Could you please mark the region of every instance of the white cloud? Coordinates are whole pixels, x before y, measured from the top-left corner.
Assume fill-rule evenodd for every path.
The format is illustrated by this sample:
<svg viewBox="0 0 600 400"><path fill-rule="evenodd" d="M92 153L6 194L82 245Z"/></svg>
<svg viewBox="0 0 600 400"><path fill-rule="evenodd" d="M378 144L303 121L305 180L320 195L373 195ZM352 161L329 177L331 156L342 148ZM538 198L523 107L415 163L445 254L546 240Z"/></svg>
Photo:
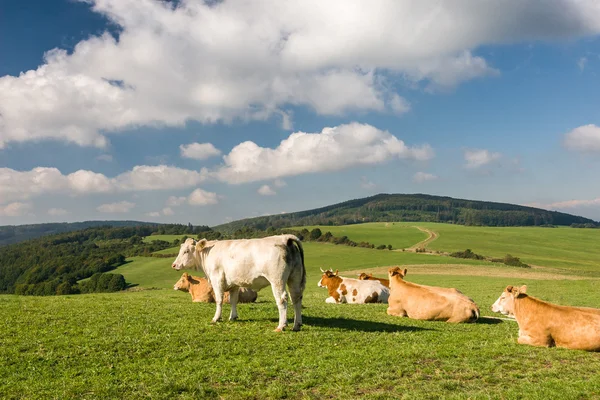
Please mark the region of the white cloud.
<svg viewBox="0 0 600 400"><path fill-rule="evenodd" d="M218 196L212 192L208 192L198 188L191 193L188 198L188 202L190 205L199 206L209 205L218 203Z"/></svg>
<svg viewBox="0 0 600 400"><path fill-rule="evenodd" d="M466 163L465 167L469 169L477 169L484 166L488 165L494 162L499 160L502 156L499 152L491 152L485 149L465 149L464 152L464 158Z"/></svg>
<svg viewBox="0 0 600 400"><path fill-rule="evenodd" d="M187 199L186 197L181 197L171 196L167 199L166 204L167 206L172 207L176 207L181 205L185 203Z"/></svg>
<svg viewBox="0 0 600 400"><path fill-rule="evenodd" d="M281 179L276 179L275 181L274 179L273 185L278 188L281 188L287 186L287 183Z"/></svg>
<svg viewBox="0 0 600 400"><path fill-rule="evenodd" d="M564 138L564 144L567 149L582 152L600 152L600 127L592 124L576 127L575 129L567 133Z"/></svg>
<svg viewBox="0 0 600 400"><path fill-rule="evenodd" d="M436 175L424 172L416 172L413 177L413 181L417 183L422 183L428 181L436 180L439 178Z"/></svg>
<svg viewBox="0 0 600 400"><path fill-rule="evenodd" d="M68 214L70 213L66 210L61 208L52 208L48 210L47 213L52 216L63 216Z"/></svg>
<svg viewBox="0 0 600 400"><path fill-rule="evenodd" d="M193 159L202 160L207 159L211 157L220 155L221 151L216 148L210 143L192 143L187 145L180 145L181 156L185 158L189 158Z"/></svg>
<svg viewBox="0 0 600 400"><path fill-rule="evenodd" d="M289 105L308 106L320 114L337 114L352 110L406 112L409 106L394 90L396 81L421 81L432 88L452 86L466 80L497 73L483 58L471 53L484 45L540 40L554 40L595 35L600 32L600 5L594 0L513 1L509 2L469 1L436 2L381 0L375 8L370 2L300 0L292 1L267 0L259 2L232 0L219 2L192 0L169 2L153 0L81 0L93 4L93 10L104 15L120 28L118 38L105 34L80 41L71 53L58 49L47 51L42 66L17 76L0 77L0 149L5 143L47 139L65 140L84 146L107 146L105 132L114 133L145 125L180 126L191 120L209 123L235 120L263 120L275 115L282 118L282 126L291 127Z"/></svg>
<svg viewBox="0 0 600 400"><path fill-rule="evenodd" d="M0 205L0 216L15 217L27 215L31 215L32 203L14 202L4 206Z"/></svg>
<svg viewBox="0 0 600 400"><path fill-rule="evenodd" d="M582 207L587 207L600 206L600 198L596 198L589 200L585 199L581 200L570 200L546 204L538 203L531 203L527 206L535 207L552 210L567 209L577 208Z"/></svg>
<svg viewBox="0 0 600 400"><path fill-rule="evenodd" d="M256 192L263 196L271 196L276 195L276 192L268 185L262 185Z"/></svg>
<svg viewBox="0 0 600 400"><path fill-rule="evenodd" d="M582 57L578 59L577 64L580 71L584 71L584 70L586 66L588 61L587 57Z"/></svg>
<svg viewBox="0 0 600 400"><path fill-rule="evenodd" d="M126 213L130 211L136 204L131 202L125 201L120 202L110 203L100 205L97 210L104 213Z"/></svg>
<svg viewBox="0 0 600 400"><path fill-rule="evenodd" d="M113 156L109 154L103 154L96 157L96 159L100 161L112 162L113 160Z"/></svg>
<svg viewBox="0 0 600 400"><path fill-rule="evenodd" d="M417 147L410 147L390 133L366 124L351 123L331 128L325 128L319 133L309 133L299 132L293 133L275 149L260 147L252 141L244 142L234 147L230 153L224 156L225 165L214 173L217 178L229 183L240 183L271 179L316 172L334 171L360 165L379 164L395 158L417 160L430 160L434 155L432 148L428 145Z"/></svg>
<svg viewBox="0 0 600 400"><path fill-rule="evenodd" d="M57 168L38 167L28 171L18 171L8 168L0 168L0 198L4 202L24 200L50 193L61 193L74 195L100 193L109 193L154 190L165 190L180 189L195 186L208 178L208 172L204 170L198 172L169 166L162 165L158 166L136 166L131 170L112 178L107 177L102 174L86 170L80 170L64 176Z"/></svg>
<svg viewBox="0 0 600 400"><path fill-rule="evenodd" d="M157 211L153 212L146 213L147 216L152 217L158 217L160 216L160 212L155 212Z"/></svg>
<svg viewBox="0 0 600 400"><path fill-rule="evenodd" d="M170 216L174 214L174 211L169 207L164 207L162 211L163 215L168 216Z"/></svg>

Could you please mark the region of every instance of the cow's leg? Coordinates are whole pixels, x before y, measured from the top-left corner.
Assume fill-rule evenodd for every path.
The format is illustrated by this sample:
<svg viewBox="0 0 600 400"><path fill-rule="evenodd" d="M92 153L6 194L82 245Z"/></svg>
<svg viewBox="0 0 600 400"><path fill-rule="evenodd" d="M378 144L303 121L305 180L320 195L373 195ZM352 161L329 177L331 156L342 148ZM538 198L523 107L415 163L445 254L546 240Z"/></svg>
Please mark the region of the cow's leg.
<svg viewBox="0 0 600 400"><path fill-rule="evenodd" d="M542 347L552 347L553 343L552 338L544 334L540 335L533 336L525 333L526 334L520 334L518 338L518 344L525 344L533 346Z"/></svg>
<svg viewBox="0 0 600 400"><path fill-rule="evenodd" d="M229 320L232 321L236 320L238 318L237 309L237 305L239 298L239 288L234 288L229 291L229 294L231 309Z"/></svg>
<svg viewBox="0 0 600 400"><path fill-rule="evenodd" d="M271 284L274 297L278 307L279 313L279 322L278 326L275 331L280 333L284 329L287 324L287 294L283 283L273 283Z"/></svg>
<svg viewBox="0 0 600 400"><path fill-rule="evenodd" d="M302 303L303 295L302 288L298 285L290 285L288 284L291 300L294 306L294 322L293 331L299 331L302 325Z"/></svg>
<svg viewBox="0 0 600 400"><path fill-rule="evenodd" d="M216 305L216 310L213 320L212 318L212 323L216 323L217 322L221 319L222 313L222 307L224 294L224 290L222 288L218 287L213 287L214 294Z"/></svg>

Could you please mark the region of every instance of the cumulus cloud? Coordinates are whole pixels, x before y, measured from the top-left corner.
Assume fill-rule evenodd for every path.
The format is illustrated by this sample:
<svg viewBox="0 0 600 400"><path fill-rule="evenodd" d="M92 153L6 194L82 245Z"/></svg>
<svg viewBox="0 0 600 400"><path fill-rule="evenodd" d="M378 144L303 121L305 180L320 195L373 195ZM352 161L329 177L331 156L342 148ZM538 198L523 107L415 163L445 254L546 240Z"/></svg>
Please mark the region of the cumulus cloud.
<svg viewBox="0 0 600 400"><path fill-rule="evenodd" d="M157 211L153 212L146 213L147 216L152 217L158 217L160 216L160 212L155 212Z"/></svg>
<svg viewBox="0 0 600 400"><path fill-rule="evenodd" d="M469 169L477 169L490 164L494 162L499 160L502 156L499 152L491 152L485 149L465 149L464 152L464 158L466 162L465 167Z"/></svg>
<svg viewBox="0 0 600 400"><path fill-rule="evenodd" d="M330 128L325 128L319 133L311 133L299 132L293 133L275 149L261 147L251 141L243 142L232 149L230 153L224 156L225 165L215 172L216 178L229 183L240 183L279 178L308 173L334 171L354 166L375 164L379 164L393 159L428 160L434 157L433 149L428 145L410 147L390 133L366 124L353 123Z"/></svg>
<svg viewBox="0 0 600 400"><path fill-rule="evenodd" d="M189 158L193 159L202 160L207 159L211 157L220 155L221 151L216 148L210 143L192 143L187 145L180 145L181 156L185 158Z"/></svg>
<svg viewBox="0 0 600 400"><path fill-rule="evenodd" d="M168 216L170 216L174 214L174 211L169 207L164 207L162 211L163 215Z"/></svg>
<svg viewBox="0 0 600 400"><path fill-rule="evenodd" d="M126 213L130 211L136 204L131 202L125 201L110 203L100 205L97 209L99 212L108 213Z"/></svg>
<svg viewBox="0 0 600 400"><path fill-rule="evenodd" d="M79 0L90 3L94 11L103 15L120 28L118 38L107 33L80 41L71 53L57 48L47 51L42 66L17 76L0 77L0 148L6 143L45 139L65 140L84 146L107 146L106 132L113 133L144 125L179 126L190 120L208 123L235 120L263 120L275 115L282 119L282 124L291 127L289 105L306 106L321 114L337 114L352 110L380 111L401 113L409 110L408 102L394 91L395 83L404 80L423 82L432 88L453 86L466 80L497 73L483 57L473 54L473 50L485 45L540 40L552 40L595 35L600 32L600 6L596 0L568 0L493 2L458 1L429 3L420 1L381 0L376 7L367 2L301 0L248 2L240 0L212 1L189 0L174 2L151 0Z"/></svg>
<svg viewBox="0 0 600 400"><path fill-rule="evenodd" d="M417 183L421 183L429 181L437 180L439 178L436 175L424 172L416 172L413 177L413 181Z"/></svg>
<svg viewBox="0 0 600 400"><path fill-rule="evenodd" d="M580 126L567 133L564 138L564 146L568 149L573 151L594 153L592 152L600 152L600 127L592 124Z"/></svg>
<svg viewBox="0 0 600 400"><path fill-rule="evenodd" d="M564 201L551 203L547 204L539 203L533 203L527 204L530 206L535 207L552 210L563 209L570 209L574 208L585 207L600 206L600 198L594 198L596 199L570 200Z"/></svg>
<svg viewBox="0 0 600 400"><path fill-rule="evenodd" d="M66 193L71 195L101 193L109 193L154 190L163 190L180 189L194 186L207 179L208 173L204 169L199 172L170 166L160 165L158 166L138 166L113 178L87 170L80 170L64 176L57 168L38 167L28 171L18 171L8 168L0 168L0 199L5 202L23 200L49 193Z"/></svg>
<svg viewBox="0 0 600 400"><path fill-rule="evenodd" d="M47 213L52 216L61 216L69 214L70 213L66 210L61 208L52 208L48 210Z"/></svg>
<svg viewBox="0 0 600 400"><path fill-rule="evenodd" d="M271 196L276 195L276 192L268 185L262 185L256 192L263 196Z"/></svg>
<svg viewBox="0 0 600 400"><path fill-rule="evenodd" d="M188 202L190 205L199 206L209 205L218 203L218 198L217 194L212 192L208 192L198 188L191 193L188 198Z"/></svg>
<svg viewBox="0 0 600 400"><path fill-rule="evenodd" d="M182 197L171 196L167 199L166 204L169 207L176 207L181 205L185 203L187 199L187 198L182 196Z"/></svg>
<svg viewBox="0 0 600 400"><path fill-rule="evenodd" d="M17 217L27 215L31 215L32 204L23 202L14 202L4 206L0 205L0 216L13 217Z"/></svg>

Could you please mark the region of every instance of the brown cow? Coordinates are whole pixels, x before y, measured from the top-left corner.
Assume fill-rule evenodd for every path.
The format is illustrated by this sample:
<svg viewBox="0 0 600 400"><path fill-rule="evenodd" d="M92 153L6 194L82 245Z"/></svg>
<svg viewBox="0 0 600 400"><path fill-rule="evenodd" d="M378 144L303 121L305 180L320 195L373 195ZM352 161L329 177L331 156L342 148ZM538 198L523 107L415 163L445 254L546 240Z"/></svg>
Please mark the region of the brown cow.
<svg viewBox="0 0 600 400"><path fill-rule="evenodd" d="M363 272L364 273L359 274L358 277L359 280L376 280L380 282L383 285L388 288L390 287L388 279L372 277L374 276L372 274L368 274Z"/></svg>
<svg viewBox="0 0 600 400"><path fill-rule="evenodd" d="M475 322L479 317L479 307L469 298L455 289L440 288L415 284L403 280L407 273L406 269L402 270L398 267L389 268L390 289L389 306L386 313L395 316L406 316L410 318L421 320L432 320L445 321L453 323L468 322Z"/></svg>
<svg viewBox="0 0 600 400"><path fill-rule="evenodd" d="M191 295L193 302L215 303L215 299L213 290L207 279L195 276L192 276L185 272L174 286L174 289L189 292ZM238 301L241 303L246 303L255 302L257 298L257 292L248 288L240 288ZM225 292L224 297L224 302L229 304L229 292Z"/></svg>
<svg viewBox="0 0 600 400"><path fill-rule="evenodd" d="M519 326L519 332L518 343L535 346L550 347L556 346L565 348L592 351L600 351L600 309L580 307L561 306L540 300L526 294L527 286L516 287L508 285L498 299L492 306L492 311L509 315L513 314Z"/></svg>

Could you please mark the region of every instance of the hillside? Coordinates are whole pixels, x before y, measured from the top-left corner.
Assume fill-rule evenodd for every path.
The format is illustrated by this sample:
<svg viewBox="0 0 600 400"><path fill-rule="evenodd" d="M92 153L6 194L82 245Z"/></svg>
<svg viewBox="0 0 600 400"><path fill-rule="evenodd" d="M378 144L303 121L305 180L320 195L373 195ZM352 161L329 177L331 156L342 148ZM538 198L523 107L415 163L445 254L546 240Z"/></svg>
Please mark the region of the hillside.
<svg viewBox="0 0 600 400"><path fill-rule="evenodd" d="M212 229L226 233L230 233L245 227L264 230L270 227L276 228L311 225L343 225L368 222L387 222L406 221L439 222L480 226L526 226L588 224L595 224L594 220L564 213L505 203L468 200L421 194L379 194L371 197L352 200L316 209L286 214L280 214L240 220L217 226Z"/></svg>
<svg viewBox="0 0 600 400"><path fill-rule="evenodd" d="M84 229L104 226L117 227L131 227L135 226L150 225L154 226L159 224L136 221L120 221L111 220L107 221L87 221L71 223L47 223L23 225L14 225L0 226L0 246L18 243L26 240L48 235L71 232Z"/></svg>

